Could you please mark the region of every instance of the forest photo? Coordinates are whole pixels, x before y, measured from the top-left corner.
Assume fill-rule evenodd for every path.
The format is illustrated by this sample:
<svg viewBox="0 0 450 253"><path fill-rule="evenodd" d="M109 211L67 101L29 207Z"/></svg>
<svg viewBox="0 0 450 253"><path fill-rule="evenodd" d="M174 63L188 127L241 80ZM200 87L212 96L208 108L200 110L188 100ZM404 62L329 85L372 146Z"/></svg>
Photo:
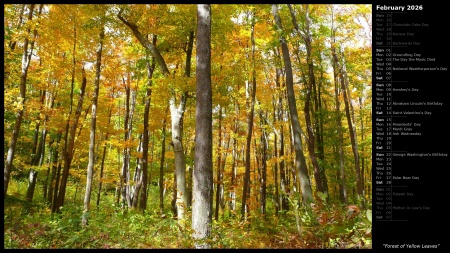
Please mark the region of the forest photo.
<svg viewBox="0 0 450 253"><path fill-rule="evenodd" d="M273 249L372 248L372 5L304 4L4 4L4 248L18 249L33 248L137 248L268 248Z"/></svg>

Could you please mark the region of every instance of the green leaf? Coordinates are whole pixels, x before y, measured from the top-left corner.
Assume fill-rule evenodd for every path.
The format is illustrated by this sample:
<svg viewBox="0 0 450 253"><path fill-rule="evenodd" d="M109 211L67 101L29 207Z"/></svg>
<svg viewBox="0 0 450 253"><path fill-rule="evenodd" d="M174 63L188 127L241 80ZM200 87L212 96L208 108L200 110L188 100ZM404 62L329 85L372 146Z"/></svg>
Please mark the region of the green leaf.
<svg viewBox="0 0 450 253"><path fill-rule="evenodd" d="M354 243L358 243L360 240L360 238L356 237L352 237L352 239L351 239Z"/></svg>
<svg viewBox="0 0 450 253"><path fill-rule="evenodd" d="M366 212L366 216L369 221L372 222L372 210L367 210Z"/></svg>
<svg viewBox="0 0 450 253"><path fill-rule="evenodd" d="M327 198L327 194L323 192L318 191L317 193L318 195L321 199L321 200L325 202Z"/></svg>

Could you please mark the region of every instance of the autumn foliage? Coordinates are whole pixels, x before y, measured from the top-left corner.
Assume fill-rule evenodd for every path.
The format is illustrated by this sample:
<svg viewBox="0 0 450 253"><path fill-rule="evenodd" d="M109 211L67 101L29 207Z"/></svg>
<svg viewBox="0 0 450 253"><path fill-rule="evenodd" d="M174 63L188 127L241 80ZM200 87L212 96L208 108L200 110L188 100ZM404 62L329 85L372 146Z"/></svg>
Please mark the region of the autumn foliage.
<svg viewBox="0 0 450 253"><path fill-rule="evenodd" d="M110 4L104 5L64 4L5 4L4 9L4 159L5 164L4 205L4 248L194 248L192 225L195 166L196 148L196 104L202 90L197 90L197 63L197 5L157 4ZM211 5L210 72L212 99L212 151L213 191L211 198L211 232L205 242L213 248L371 248L372 202L371 49L371 7L367 5L275 5L281 26L275 20L274 5ZM288 95L286 57L291 61L293 100ZM298 112L299 138L295 139L291 116L293 107ZM310 181L311 196L304 187L306 178ZM297 167L300 153L304 157L300 171ZM33 172L37 174L34 184L29 177Z"/></svg>

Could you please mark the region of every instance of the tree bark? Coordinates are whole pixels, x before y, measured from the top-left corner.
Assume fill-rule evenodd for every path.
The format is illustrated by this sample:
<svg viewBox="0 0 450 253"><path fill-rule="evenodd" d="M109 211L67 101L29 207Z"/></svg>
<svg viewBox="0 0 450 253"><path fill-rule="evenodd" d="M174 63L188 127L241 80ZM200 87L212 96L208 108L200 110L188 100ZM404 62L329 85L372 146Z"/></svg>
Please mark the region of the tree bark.
<svg viewBox="0 0 450 253"><path fill-rule="evenodd" d="M125 207L125 203L130 209L132 206L131 197L130 193L131 189L130 183L130 161L131 151L130 142L131 140L133 116L135 99L135 91L131 87L130 73L127 73L127 82L123 77L123 84L125 85L126 95L126 107L124 119L124 138L125 146L123 149L123 158L121 178L122 184L121 192L122 196L122 207ZM129 100L131 95L131 101Z"/></svg>
<svg viewBox="0 0 450 253"><path fill-rule="evenodd" d="M44 126L47 119L48 121L48 116L45 116L45 118L41 120L38 114L38 121L36 125L34 139L32 149L31 161L30 166L40 166L43 164L45 153L45 143L47 132L45 126L41 131L40 139L39 137L39 128L42 120L44 121ZM47 184L49 172L49 167L46 174L46 179L43 184L43 194L44 200L46 200L47 194ZM45 90L41 92L41 98L40 112L43 112L45 105L46 92ZM30 175L31 177L31 170ZM33 191L34 193L34 188ZM39 143L38 140L39 139Z"/></svg>
<svg viewBox="0 0 450 253"><path fill-rule="evenodd" d="M61 183L56 204L54 209L59 212L59 208L64 205L65 194L67 181L69 173L70 166L72 161L74 148L75 139L75 135L76 129L78 125L78 120L80 116L84 98L86 85L87 82L84 68L82 68L82 80L81 89L78 101L77 107L74 118L74 123L70 127L69 135L70 133L70 139L68 144L67 151L64 157L64 164L63 173L61 179Z"/></svg>
<svg viewBox="0 0 450 253"><path fill-rule="evenodd" d="M40 159L39 160L38 166L42 166L44 162L45 158L45 144L46 140L47 130L44 128L41 133L41 139L40 143L41 147ZM50 172L50 168L48 167L45 175L45 179L43 183L43 196L45 202L47 200L47 196L48 182Z"/></svg>
<svg viewBox="0 0 450 253"><path fill-rule="evenodd" d="M221 106L219 110L218 129L218 136L219 138L217 150L217 165L216 186L216 192L215 197L216 195L215 204L215 220L218 221L219 213L220 192L221 180L221 156L222 150L221 146L222 140L222 130L221 132L222 124L222 108Z"/></svg>
<svg viewBox="0 0 450 253"><path fill-rule="evenodd" d="M163 213L164 205L164 169L165 149L165 145L166 125L166 119L164 119L163 124L162 132L161 151L160 167L159 174L159 195L160 205L159 204L161 216L164 212Z"/></svg>
<svg viewBox="0 0 450 253"><path fill-rule="evenodd" d="M134 185L131 187L130 194L132 206L130 207L135 209L138 207L139 195L140 190L142 186L142 158L136 158L136 167L134 173L133 179ZM137 153L141 153L143 144L142 140L143 138L143 134L140 134L139 139L139 143L136 151Z"/></svg>
<svg viewBox="0 0 450 253"><path fill-rule="evenodd" d="M126 20L122 15L122 9L117 16L122 22L130 28L137 39L138 39L142 46L144 46L155 58L164 76L167 76L170 72L168 69L163 57L162 56L159 51L153 44L149 42L145 36L140 32L136 24Z"/></svg>
<svg viewBox="0 0 450 253"><path fill-rule="evenodd" d="M212 155L212 101L211 78L211 5L198 4L197 7L197 22L198 26L197 39L197 67L196 71L197 81L197 88L196 92L197 100L196 104L195 151L195 165L194 170L192 220L193 237L196 241L195 248L211 248L211 244L205 241L211 234L213 188Z"/></svg>
<svg viewBox="0 0 450 253"><path fill-rule="evenodd" d="M333 63L335 98L336 110L335 108L337 123L337 127L339 142L338 146L339 154L339 162L340 180L339 184L340 188L340 198L343 203L348 203L348 199L346 185L345 165L344 161L343 142L343 134L341 122L340 103L339 97L338 72L338 66L337 57L334 57L336 53L335 52L335 45L333 42L332 47ZM334 42L334 34L332 39Z"/></svg>
<svg viewBox="0 0 450 253"><path fill-rule="evenodd" d="M319 80L320 80L317 86L317 90L315 85L313 86L314 98L314 106L315 110L314 115L315 115L314 119L316 132L316 140L318 153L318 158L323 164L325 161L325 155L324 142L323 135L324 137L323 124L323 114L321 89L322 85L323 77L323 69L321 56L319 56L320 60L320 67L321 65L320 71L321 75ZM323 185L328 193L328 181L326 175L324 166L323 165L319 167Z"/></svg>
<svg viewBox="0 0 450 253"><path fill-rule="evenodd" d="M38 161L39 166L42 166L44 162L45 156L46 139L47 133L46 123L49 119L49 115L47 113L44 118L44 128L41 133L40 150L41 148L39 163ZM50 165L52 158L51 156L51 152L49 152L48 157L46 176L43 185L43 193L44 201L48 201L47 196L48 198L48 184L50 176L51 168L50 170ZM46 108L50 108L49 109L53 108L54 102L54 97L50 94L47 92L45 92L46 96L50 101L50 105Z"/></svg>
<svg viewBox="0 0 450 253"><path fill-rule="evenodd" d="M147 202L148 202L149 191L152 184L152 179L151 174L152 176L151 169L150 167L150 172L147 179L147 192L146 190ZM154 159L155 143L155 134L152 135L151 153L151 160L150 158L152 164L154 163ZM149 136L150 134L150 129L149 131Z"/></svg>
<svg viewBox="0 0 450 253"><path fill-rule="evenodd" d="M176 187L177 180L177 176L175 172L173 180L172 193L171 207L174 218L178 218L177 205L176 206L177 194L177 185Z"/></svg>
<svg viewBox="0 0 450 253"><path fill-rule="evenodd" d="M184 93L178 106L179 107L175 106L175 99L173 96L170 100L170 108L172 124L172 140L171 144L173 145L175 157L175 172L177 180L176 181L176 187L177 195L176 199L177 211L177 216L180 222L184 219L185 214L185 210L187 206L186 179L186 167L185 158L182 140L183 132L183 117L185 109L186 99L187 99Z"/></svg>
<svg viewBox="0 0 450 253"><path fill-rule="evenodd" d="M147 200L148 196L146 195L147 191L147 184L148 178L147 180L148 170L148 151L149 133L148 129L149 123L149 114L151 101L152 89L152 80L153 74L155 67L155 62L153 59L151 65L148 58L146 62L147 70L147 75L148 79L147 84L147 89L145 102L144 115L144 123L143 127L144 127L142 143L142 153L143 151L142 160L142 178L141 187L142 185L141 197L139 207L140 210L145 210L147 204ZM156 45L156 36L153 36L153 44Z"/></svg>
<svg viewBox="0 0 450 253"><path fill-rule="evenodd" d="M361 147L361 154L360 158L361 162L361 184L364 191L365 188L365 165L364 152L365 154L364 147L366 145L362 144ZM364 143L365 136L364 135L364 130L363 105L363 101L361 95L359 98L360 119L361 129L361 142Z"/></svg>
<svg viewBox="0 0 450 253"><path fill-rule="evenodd" d="M266 184L267 178L267 155L268 143L266 131L265 131L263 126L262 125L263 120L262 111L260 111L260 116L261 132L262 130L261 137L261 141L260 145L262 146L261 155L261 168L260 189L260 198L261 212L264 216L266 213L266 196L267 182Z"/></svg>
<svg viewBox="0 0 450 253"><path fill-rule="evenodd" d="M53 196L54 182L56 174L57 163L58 159L57 148L59 142L56 143L56 147L53 146L54 140L55 139L51 137L49 145L51 147L50 149L50 153L49 170L51 167L50 180L48 188L47 201L51 210L53 203ZM58 137L60 136L58 133ZM56 156L55 158L55 154L56 152Z"/></svg>
<svg viewBox="0 0 450 253"><path fill-rule="evenodd" d="M249 207L247 201L250 196L250 170L251 168L250 163L251 163L250 159L251 143L253 127L254 112L254 108L256 92L256 77L255 64L254 53L255 49L254 36L254 15L252 12L251 31L252 53L252 82L251 80L252 85L250 89L250 80L247 84L246 95L247 121L247 135L246 139L245 166L245 171L242 202L241 210L242 218L246 220L246 215L249 211Z"/></svg>
<svg viewBox="0 0 450 253"><path fill-rule="evenodd" d="M58 194L58 190L60 185L61 169L61 160L63 159L58 157L58 148L60 140L61 140L62 132L58 132L57 142L57 146L54 151L53 160L53 168L55 175L55 180L53 197L51 207L52 213L56 212L57 211L56 206ZM57 161L60 160L59 162Z"/></svg>
<svg viewBox="0 0 450 253"><path fill-rule="evenodd" d="M220 192L219 197L220 207L222 208L223 212L223 216L225 216L225 206L226 208L225 201L225 184L223 180L224 176L225 167L228 154L228 151L225 151L223 159L221 159L220 181L220 189L219 187ZM227 146L226 144L225 150L229 150L229 148L231 137L228 137ZM226 109L224 113L226 114Z"/></svg>
<svg viewBox="0 0 450 253"><path fill-rule="evenodd" d="M182 141L183 116L185 109L187 95L185 92L181 97L178 107L175 104L175 97L173 97L169 100L172 123L172 144L174 148L175 158L175 172L177 175L177 180L176 184L177 190L177 213L180 223L184 218L185 209L187 206L186 179L185 172L186 167ZM138 29L137 25L125 19L122 15L122 9L117 16L122 22L130 28L135 36L144 47L154 56L160 67L161 71L165 77L169 76L170 72L163 58L158 49L147 40ZM191 32L186 56L186 76L190 76L190 58L192 54L193 36L193 32Z"/></svg>
<svg viewBox="0 0 450 253"><path fill-rule="evenodd" d="M293 86L293 77L291 64L288 46L286 41L283 35L281 35L280 40L282 48L284 63L286 74L286 83L288 102L291 119L291 124L293 131L294 144L295 154L295 169L297 174L300 181L301 190L303 199L303 203L308 204L313 202L312 190L305 159L302 148L301 139L301 131L297 111ZM276 5L272 3L272 10L274 17L275 21L279 31L283 31L280 17L278 14L278 9Z"/></svg>
<svg viewBox="0 0 450 253"><path fill-rule="evenodd" d="M69 158L69 146L71 145L68 143L74 141L76 126L78 122L79 115L74 117L76 117L75 124L75 129L73 130L73 134L70 141L69 140L69 131L71 131L71 120L73 109L73 95L75 82L76 64L76 56L77 34L77 30L74 23L73 25L73 37L72 62L71 83L70 98L69 102L70 106L65 130L64 141L64 149L62 154L64 161L64 166L63 175L61 179L61 185L58 186L64 185L64 195L60 196L60 191L58 191L58 188L55 188L55 198L54 205L51 212L59 211L59 209L63 204L65 196L65 189L67 180L65 175L68 175L68 171L70 167L72 157ZM57 181L58 183L61 175L61 163L58 168ZM83 77L85 76L83 68ZM84 88L83 91L83 98L84 96ZM72 127L74 124L72 122ZM66 166L68 166L66 171ZM81 107L80 112L81 114Z"/></svg>
<svg viewBox="0 0 450 253"><path fill-rule="evenodd" d="M356 178L357 188L357 192L360 197L363 197L363 189L361 181L361 174L360 169L359 158L357 138L356 130L350 113L351 105L350 99L348 91L348 87L345 68L343 63L343 65L340 69L340 76L342 89L343 93L346 116L350 135L353 154L354 156L354 163Z"/></svg>
<svg viewBox="0 0 450 253"><path fill-rule="evenodd" d="M186 166L183 142L182 144L183 136L183 126L184 114L188 95L186 92L181 95L180 101L178 106L175 106L175 95L169 100L172 124L172 144L174 148L175 158L175 163L176 183L177 195L176 199L177 213L178 220L180 224L184 221L186 212L188 205L187 201L188 195L186 187ZM186 51L186 59L185 76L190 78L191 66L191 60L193 47L194 35L193 31L191 31L189 36L188 47Z"/></svg>
<svg viewBox="0 0 450 253"><path fill-rule="evenodd" d="M293 9L289 3L288 5L292 21L296 30L300 34L303 39L305 43L307 56L308 74L308 79L306 93L306 99L304 108L307 132L308 136L307 140L309 153L314 170L314 176L317 186L317 190L324 193L328 193L326 178L324 178L323 168L320 167L316 153L316 143L318 138L321 138L318 136L318 131L314 132L314 129L311 118L311 112L314 116L314 123L318 128L317 117L316 115L315 117L314 108L310 106L312 105L311 96L314 95L314 100L316 97L315 93L316 85L316 79L314 73L314 67L311 55L312 53L312 47L311 45L312 41L310 29L310 21L308 4L306 4L305 15L305 31L303 34L299 29ZM316 99L314 105L317 106L317 101Z"/></svg>
<svg viewBox="0 0 450 253"><path fill-rule="evenodd" d="M97 208L99 208L100 198L101 200L102 182L104 170L104 164L105 162L107 145L105 144L103 148L101 165L100 168L99 181L99 185L98 189L97 198L96 205L97 203ZM108 118L108 129L111 122L112 110L112 108L109 109ZM105 141L108 141L109 136L109 132L107 130L105 137Z"/></svg>
<svg viewBox="0 0 450 253"><path fill-rule="evenodd" d="M26 199L28 203L31 203L34 195L34 192L36 184L37 176L38 172L33 169L30 169L29 174L28 186L26 195Z"/></svg>
<svg viewBox="0 0 450 253"><path fill-rule="evenodd" d="M84 208L82 218L82 225L87 227L88 223L88 217L90 209L90 204L92 185L93 175L95 160L95 147L96 129L97 109L99 90L101 70L102 50L103 46L103 42L105 34L104 31L104 27L102 26L99 36L99 45L98 49L96 53L96 74L94 83L95 83L92 106L91 119L90 135L89 154L89 160L87 170L86 188L85 192L84 203Z"/></svg>
<svg viewBox="0 0 450 253"><path fill-rule="evenodd" d="M26 198L26 202L24 211L27 213L30 211L31 206L34 195L36 184L38 171L37 171L32 168L29 171L28 185L27 189Z"/></svg>
<svg viewBox="0 0 450 253"><path fill-rule="evenodd" d="M68 175L70 167L73 154L73 149L75 136L75 132L78 124L78 120L81 114L82 105L84 97L85 88L86 84L86 80L84 68L82 70L82 81L81 90L75 115L75 117L72 121L71 119L73 108L73 94L75 82L76 57L76 53L77 31L75 25L73 27L73 32L74 38L73 42L72 59L72 68L71 79L70 104L69 111L66 126L64 138L64 148L63 152L64 166L62 176L60 171L61 163L58 168L57 181L61 180L59 185L59 189L55 188L55 199L53 207L51 212L59 212L59 208L64 204L65 193ZM70 124L73 120L72 126Z"/></svg>
<svg viewBox="0 0 450 253"><path fill-rule="evenodd" d="M15 123L6 159L4 169L4 197L6 197L10 178L10 174L12 169L15 151L18 137L21 125L24 112L24 108L26 96L26 85L29 63L30 65L31 54L28 53L28 49L29 41L27 35L24 40L22 59L22 63L20 81L19 87L20 89L20 103L21 107L18 111L16 115ZM35 4L30 4L28 17L28 21L31 21L33 16L33 12ZM27 34L31 33L29 27L27 30Z"/></svg>
<svg viewBox="0 0 450 253"><path fill-rule="evenodd" d="M37 119L38 117L34 132L32 148L31 152L31 156L30 165L33 166L33 164L38 163L39 159L39 158L35 157L38 155L36 154L38 147L39 131L41 120L39 115L38 114ZM39 110L40 112L43 110L45 98L46 91L44 90L45 91L40 91L40 106Z"/></svg>
<svg viewBox="0 0 450 253"><path fill-rule="evenodd" d="M236 100L234 103L235 113L235 115L233 125L233 139L232 158L231 179L230 196L229 194L230 199L229 206L230 211L235 211L236 209L236 194L237 182L236 178L237 174L237 168L236 170L238 152L237 149L237 143L238 141L236 137L238 133L238 128L239 108L239 104Z"/></svg>
<svg viewBox="0 0 450 253"><path fill-rule="evenodd" d="M188 172L187 181L187 209L190 210L191 210L192 204L192 185L193 169L191 165L188 165L187 168Z"/></svg>
<svg viewBox="0 0 450 253"><path fill-rule="evenodd" d="M278 142L277 138L278 136L279 135L275 134L274 139L274 150L273 157L277 158L274 164L274 175L275 195L275 213L278 217L279 214L280 208L280 200L278 182L278 158L279 160L278 153L278 147L277 142ZM273 98L273 118L274 124L277 120L277 112L276 99L274 95Z"/></svg>
<svg viewBox="0 0 450 253"><path fill-rule="evenodd" d="M285 169L284 152L285 145L284 140L284 124L281 124L279 134L280 148L277 154L279 162L280 178L281 199L278 199L278 203L280 203L280 210L285 211L289 211L289 205L287 197L288 187ZM276 66L276 75L275 79L276 85L279 90L278 98L276 108L277 106L277 112L276 114L279 122L284 122L285 118L284 108L283 103L283 98L285 94L282 89L287 87L280 82L280 78L282 77L282 69ZM273 51L276 56L276 60L281 66L281 58L277 47L277 49Z"/></svg>

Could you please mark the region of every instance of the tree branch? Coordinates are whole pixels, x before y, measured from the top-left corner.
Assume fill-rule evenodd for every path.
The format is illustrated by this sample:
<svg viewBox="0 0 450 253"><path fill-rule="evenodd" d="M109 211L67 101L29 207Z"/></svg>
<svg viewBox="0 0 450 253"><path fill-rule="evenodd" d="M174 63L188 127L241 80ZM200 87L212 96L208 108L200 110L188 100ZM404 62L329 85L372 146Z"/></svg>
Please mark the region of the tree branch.
<svg viewBox="0 0 450 253"><path fill-rule="evenodd" d="M171 73L168 69L164 59L157 48L153 45L147 39L139 30L136 24L132 23L132 22L125 19L122 15L122 13L123 9L121 9L117 15L118 18L126 25L131 29L134 35L138 40L141 44L145 48L150 51L150 52L155 58L164 76L166 76Z"/></svg>

